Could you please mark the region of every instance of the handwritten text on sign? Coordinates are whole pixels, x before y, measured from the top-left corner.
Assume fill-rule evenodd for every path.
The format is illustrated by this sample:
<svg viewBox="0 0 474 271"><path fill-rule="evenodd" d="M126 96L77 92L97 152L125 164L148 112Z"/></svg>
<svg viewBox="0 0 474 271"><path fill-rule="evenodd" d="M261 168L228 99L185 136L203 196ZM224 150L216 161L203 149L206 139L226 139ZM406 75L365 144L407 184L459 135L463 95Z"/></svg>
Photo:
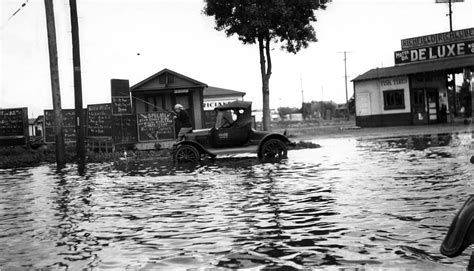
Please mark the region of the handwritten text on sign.
<svg viewBox="0 0 474 271"><path fill-rule="evenodd" d="M131 100L130 97L124 96L113 96L112 99L112 114L115 115L125 115L132 114L131 104Z"/></svg>
<svg viewBox="0 0 474 271"><path fill-rule="evenodd" d="M112 137L112 131L111 108L111 104L107 103L108 104L100 104L88 105L88 137Z"/></svg>
<svg viewBox="0 0 474 271"><path fill-rule="evenodd" d="M147 112L137 114L137 121L139 141L152 141L159 140L174 139L174 125L173 116L168 112Z"/></svg>
<svg viewBox="0 0 474 271"><path fill-rule="evenodd" d="M0 136L24 136L26 131L25 125L29 125L25 121L25 109L21 108L15 109L4 109L0 110Z"/></svg>

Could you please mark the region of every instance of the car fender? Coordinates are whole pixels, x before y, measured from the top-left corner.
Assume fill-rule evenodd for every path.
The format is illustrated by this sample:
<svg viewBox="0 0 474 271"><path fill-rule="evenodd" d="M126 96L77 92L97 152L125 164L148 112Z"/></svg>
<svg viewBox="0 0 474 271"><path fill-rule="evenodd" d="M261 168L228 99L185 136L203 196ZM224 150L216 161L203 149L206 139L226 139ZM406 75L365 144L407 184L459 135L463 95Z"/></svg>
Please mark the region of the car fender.
<svg viewBox="0 0 474 271"><path fill-rule="evenodd" d="M269 140L270 139L276 139L280 140L287 145L291 145L295 144L293 143L285 136L281 134L275 133L271 133L266 135L260 140L260 141L258 145L258 153L260 153L261 148L265 142Z"/></svg>
<svg viewBox="0 0 474 271"><path fill-rule="evenodd" d="M215 154L209 151L201 144L193 140L186 140L175 143L173 146L173 150L176 150L179 146L184 145L190 145L194 147L202 154L206 154L211 156L215 156Z"/></svg>

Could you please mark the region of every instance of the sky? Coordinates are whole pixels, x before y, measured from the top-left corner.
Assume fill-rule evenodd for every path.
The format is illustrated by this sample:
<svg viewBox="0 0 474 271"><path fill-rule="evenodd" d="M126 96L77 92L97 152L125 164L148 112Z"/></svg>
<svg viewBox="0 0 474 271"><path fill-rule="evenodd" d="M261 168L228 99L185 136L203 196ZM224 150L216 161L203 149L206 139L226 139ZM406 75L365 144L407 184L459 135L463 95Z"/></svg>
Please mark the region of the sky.
<svg viewBox="0 0 474 271"><path fill-rule="evenodd" d="M131 86L166 68L212 86L246 92L244 99L254 103L254 108L261 108L261 82L258 49L258 45L244 45L235 37L226 37L224 33L214 29L214 19L202 14L203 0L77 0L82 78L83 105L110 102L110 79L128 79ZM277 43L271 52L273 68L270 83L270 107L277 108L282 106L300 107L302 101L332 101L343 104L346 100L345 71L346 65L348 97L353 95L353 86L350 80L372 68L394 66L393 52L401 49L400 40L408 38L449 31L448 4L427 0L333 0L325 10L316 10L317 21L314 25L318 41L296 54L281 51ZM0 108L28 107L29 117L33 118L42 114L44 109L52 109L52 100L44 0L0 0ZM74 93L69 0L54 0L62 109L74 108ZM453 30L474 27L474 0L453 3ZM344 63L344 50L347 57Z"/></svg>

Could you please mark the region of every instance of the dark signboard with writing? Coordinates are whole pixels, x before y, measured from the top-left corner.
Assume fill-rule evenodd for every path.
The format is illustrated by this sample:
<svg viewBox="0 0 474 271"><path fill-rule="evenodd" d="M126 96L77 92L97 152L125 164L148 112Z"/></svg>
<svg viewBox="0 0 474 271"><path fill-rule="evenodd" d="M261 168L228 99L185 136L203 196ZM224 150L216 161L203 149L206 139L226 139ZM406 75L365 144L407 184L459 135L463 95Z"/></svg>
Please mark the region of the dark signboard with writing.
<svg viewBox="0 0 474 271"><path fill-rule="evenodd" d="M137 126L136 115L121 115L119 116L112 116L112 137L115 144L119 144L136 143L137 141Z"/></svg>
<svg viewBox="0 0 474 271"><path fill-rule="evenodd" d="M11 109L0 109L0 146L26 145L28 140L28 115L27 108L13 108Z"/></svg>
<svg viewBox="0 0 474 271"><path fill-rule="evenodd" d="M64 142L67 143L71 143L76 142L76 120L75 109L62 109L63 126ZM44 110L44 143L54 143L55 139L54 126L55 128L54 111L52 110ZM85 108L83 111L84 116L84 120L87 120L87 111ZM84 126L84 129L87 129L87 121Z"/></svg>
<svg viewBox="0 0 474 271"><path fill-rule="evenodd" d="M88 117L88 122L87 137L112 137L112 120L111 103L105 103L103 104L96 104L88 105L87 109Z"/></svg>
<svg viewBox="0 0 474 271"><path fill-rule="evenodd" d="M112 110L112 115L127 115L132 114L132 107L130 95L129 81L121 79L111 79L111 88Z"/></svg>
<svg viewBox="0 0 474 271"><path fill-rule="evenodd" d="M112 114L115 115L125 115L132 114L131 101L130 97L128 96L112 96Z"/></svg>
<svg viewBox="0 0 474 271"><path fill-rule="evenodd" d="M474 28L467 28L469 29L464 29L448 32L446 32L417 37L404 39L401 40L401 47L403 50L424 47L434 46L434 45L451 43L465 41L474 39Z"/></svg>
<svg viewBox="0 0 474 271"><path fill-rule="evenodd" d="M174 140L174 126L173 115L168 112L147 112L145 113L138 113L137 115L138 137L139 141L146 141L169 140Z"/></svg>
<svg viewBox="0 0 474 271"><path fill-rule="evenodd" d="M408 63L424 61L440 59L455 57L460 56L470 55L474 54L474 39L473 41L454 43L421 48L406 50L396 51L394 54L395 64L404 64Z"/></svg>
<svg viewBox="0 0 474 271"><path fill-rule="evenodd" d="M129 85L129 81L124 79L111 79L111 96L129 96L130 92Z"/></svg>

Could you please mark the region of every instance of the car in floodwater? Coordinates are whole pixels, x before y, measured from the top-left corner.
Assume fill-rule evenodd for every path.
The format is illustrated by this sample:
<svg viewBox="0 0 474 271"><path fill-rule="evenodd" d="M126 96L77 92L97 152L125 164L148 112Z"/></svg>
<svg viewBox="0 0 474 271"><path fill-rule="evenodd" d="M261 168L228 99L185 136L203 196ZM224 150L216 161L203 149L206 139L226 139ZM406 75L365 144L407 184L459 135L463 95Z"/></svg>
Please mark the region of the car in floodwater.
<svg viewBox="0 0 474 271"><path fill-rule="evenodd" d="M173 145L172 153L173 161L180 163L183 162L195 162L200 160L204 157L214 158L218 155L222 155L244 153L257 153L258 158L263 161L273 161L283 159L287 157L287 147L294 144L286 136L282 134L263 131L257 131L252 128L251 102L243 101L234 101L215 108L216 119L212 128L206 129L194 130L184 135L183 139Z"/></svg>

